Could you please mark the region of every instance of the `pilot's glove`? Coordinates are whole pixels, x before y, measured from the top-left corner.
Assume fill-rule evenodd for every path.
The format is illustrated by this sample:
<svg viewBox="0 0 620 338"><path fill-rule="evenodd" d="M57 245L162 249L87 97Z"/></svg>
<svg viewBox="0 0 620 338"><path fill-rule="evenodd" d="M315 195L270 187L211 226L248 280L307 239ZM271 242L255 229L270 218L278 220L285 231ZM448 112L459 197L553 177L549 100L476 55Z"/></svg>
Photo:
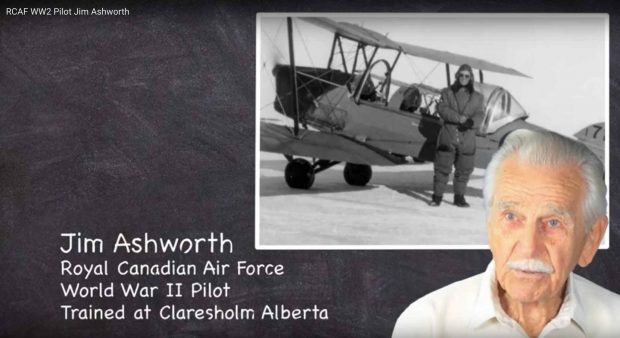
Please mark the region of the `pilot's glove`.
<svg viewBox="0 0 620 338"><path fill-rule="evenodd" d="M462 132L468 130L472 128L474 123L472 119L470 118L469 117L466 121L460 124L459 123L458 130Z"/></svg>

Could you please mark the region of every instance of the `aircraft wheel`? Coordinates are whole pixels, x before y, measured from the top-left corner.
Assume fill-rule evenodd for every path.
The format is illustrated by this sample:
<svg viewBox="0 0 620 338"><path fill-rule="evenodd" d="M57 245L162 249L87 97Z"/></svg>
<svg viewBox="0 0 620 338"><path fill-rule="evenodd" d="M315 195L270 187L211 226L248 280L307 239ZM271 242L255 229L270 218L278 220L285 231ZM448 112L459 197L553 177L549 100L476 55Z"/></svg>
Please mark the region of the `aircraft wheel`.
<svg viewBox="0 0 620 338"><path fill-rule="evenodd" d="M288 163L285 169L285 180L289 187L299 189L308 189L312 186L315 177L313 168L311 164L306 160L299 158L292 160Z"/></svg>
<svg viewBox="0 0 620 338"><path fill-rule="evenodd" d="M365 186L370 180L372 176L372 168L368 165L346 163L344 170L344 177L346 182L351 185L358 186Z"/></svg>

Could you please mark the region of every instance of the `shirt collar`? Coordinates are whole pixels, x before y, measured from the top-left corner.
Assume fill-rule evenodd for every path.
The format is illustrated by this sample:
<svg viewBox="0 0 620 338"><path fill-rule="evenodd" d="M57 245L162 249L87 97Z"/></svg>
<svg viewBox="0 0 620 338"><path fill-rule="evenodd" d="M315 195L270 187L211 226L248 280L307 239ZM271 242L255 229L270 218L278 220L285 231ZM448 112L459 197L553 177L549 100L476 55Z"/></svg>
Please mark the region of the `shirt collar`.
<svg viewBox="0 0 620 338"><path fill-rule="evenodd" d="M497 281L495 273L495 262L491 261L482 275L480 286L469 323L469 328L477 328L491 320L496 320L510 326L519 325L515 321L506 314L501 306L498 295L497 288ZM563 302L557 315L549 324L553 328L560 328L568 326L572 319L587 335L586 318L578 291L575 285L575 278L573 273L570 273L568 280L566 292Z"/></svg>
<svg viewBox="0 0 620 338"><path fill-rule="evenodd" d="M490 320L496 319L499 320L503 317L506 316L501 306L497 307L495 302L499 303L499 298L497 297L497 293L494 261L491 261L482 275L482 279L480 285L474 307L471 312L472 314L468 325L472 328L477 328Z"/></svg>
<svg viewBox="0 0 620 338"><path fill-rule="evenodd" d="M587 325L587 321L586 314L584 308L584 304L579 293L579 289L577 288L577 284L575 274L571 273L569 277L567 289L567 300L564 302L572 302L573 309L572 318L587 336L589 331Z"/></svg>

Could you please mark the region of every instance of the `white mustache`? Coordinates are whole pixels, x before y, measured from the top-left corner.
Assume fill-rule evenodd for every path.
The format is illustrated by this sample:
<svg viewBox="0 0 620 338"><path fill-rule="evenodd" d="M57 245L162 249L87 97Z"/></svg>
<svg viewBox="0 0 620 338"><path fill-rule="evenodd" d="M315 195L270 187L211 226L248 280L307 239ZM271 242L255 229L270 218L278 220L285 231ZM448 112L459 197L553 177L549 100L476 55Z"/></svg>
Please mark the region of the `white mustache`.
<svg viewBox="0 0 620 338"><path fill-rule="evenodd" d="M554 272L554 268L552 266L548 265L542 261L537 259L521 259L523 260L510 261L506 264L510 269L519 270L529 272L540 272L549 274Z"/></svg>

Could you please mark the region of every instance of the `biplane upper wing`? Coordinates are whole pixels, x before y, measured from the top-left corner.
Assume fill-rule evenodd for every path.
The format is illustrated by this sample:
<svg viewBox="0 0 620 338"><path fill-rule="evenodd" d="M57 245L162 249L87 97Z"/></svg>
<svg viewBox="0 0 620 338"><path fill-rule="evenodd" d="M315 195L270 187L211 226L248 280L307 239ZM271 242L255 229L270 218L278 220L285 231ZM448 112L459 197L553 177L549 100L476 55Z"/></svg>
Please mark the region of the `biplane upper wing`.
<svg viewBox="0 0 620 338"><path fill-rule="evenodd" d="M341 22L337 22L328 18L320 17L301 17L300 19L309 22L325 29L333 33L335 33L353 40L361 42L368 45L391 49L399 49L397 44L385 36L371 30L353 24Z"/></svg>
<svg viewBox="0 0 620 338"><path fill-rule="evenodd" d="M298 137L295 137L286 126L261 121L260 130L260 150L264 151L317 158L335 161L372 165L388 165L401 164L407 162L399 157L392 155L385 151L336 133L326 133L318 131L308 130L301 131Z"/></svg>
<svg viewBox="0 0 620 338"><path fill-rule="evenodd" d="M593 152L600 159L604 162L605 148L604 150L605 127L604 123L600 122L588 126L578 132L574 136Z"/></svg>
<svg viewBox="0 0 620 338"><path fill-rule="evenodd" d="M406 54L414 56L454 65L469 64L475 69L524 77L528 76L514 69L506 67L481 59L449 52L394 41L379 33L350 23L338 22L328 18L310 17L302 17L301 19L350 39L369 45L389 49L401 51Z"/></svg>

